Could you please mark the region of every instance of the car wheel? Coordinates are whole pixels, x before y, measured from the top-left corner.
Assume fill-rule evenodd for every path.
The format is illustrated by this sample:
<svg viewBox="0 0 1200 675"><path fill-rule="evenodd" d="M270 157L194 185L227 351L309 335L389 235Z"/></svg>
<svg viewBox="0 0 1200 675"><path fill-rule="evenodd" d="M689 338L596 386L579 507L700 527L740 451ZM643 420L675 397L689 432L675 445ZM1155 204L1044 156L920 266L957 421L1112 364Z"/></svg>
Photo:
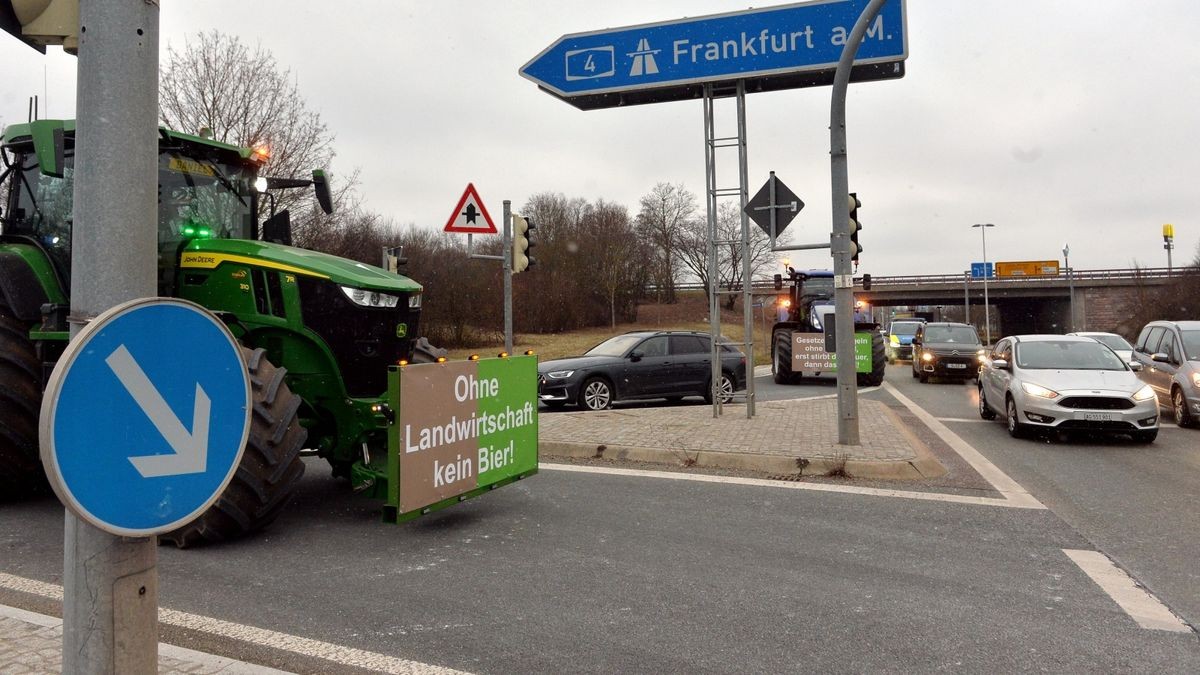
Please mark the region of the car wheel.
<svg viewBox="0 0 1200 675"><path fill-rule="evenodd" d="M1008 431L1011 437L1016 438L1024 438L1028 436L1028 426L1019 422L1018 411L1014 401L1011 396L1006 398L1006 414Z"/></svg>
<svg viewBox="0 0 1200 675"><path fill-rule="evenodd" d="M1172 397L1171 397L1175 423L1180 427L1191 427L1195 425L1196 421L1188 410L1186 400L1182 391L1179 387L1174 387L1172 391Z"/></svg>
<svg viewBox="0 0 1200 675"><path fill-rule="evenodd" d="M978 387L979 409L979 413L981 418L985 420L994 420L998 414L988 406L982 387Z"/></svg>
<svg viewBox="0 0 1200 675"><path fill-rule="evenodd" d="M721 376L718 387L719 391L719 399L722 404L728 403L732 400L734 392L734 385L732 379L724 372ZM712 386L707 386L704 398L705 402L709 404L713 403Z"/></svg>
<svg viewBox="0 0 1200 675"><path fill-rule="evenodd" d="M1143 443L1147 444L1155 441L1158 434L1158 429L1153 430L1137 431L1132 433L1133 440L1138 443Z"/></svg>
<svg viewBox="0 0 1200 675"><path fill-rule="evenodd" d="M579 405L589 410L604 410L612 406L613 396L611 385L604 378L594 377L584 382L579 395Z"/></svg>

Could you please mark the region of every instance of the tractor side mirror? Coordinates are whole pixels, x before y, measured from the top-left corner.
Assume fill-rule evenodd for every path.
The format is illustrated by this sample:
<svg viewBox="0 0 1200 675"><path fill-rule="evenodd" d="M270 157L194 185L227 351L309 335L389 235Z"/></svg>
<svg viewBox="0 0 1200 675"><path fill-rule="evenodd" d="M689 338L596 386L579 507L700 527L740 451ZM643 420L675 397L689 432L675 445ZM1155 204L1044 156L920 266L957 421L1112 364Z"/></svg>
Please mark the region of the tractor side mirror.
<svg viewBox="0 0 1200 675"><path fill-rule="evenodd" d="M269 217L263 224L262 229L264 241L272 242L290 246L292 245L292 234L290 224L290 213L287 208Z"/></svg>
<svg viewBox="0 0 1200 675"><path fill-rule="evenodd" d="M331 214L333 210L331 192L328 180L324 171L320 170L313 170L312 175L314 188L319 205L325 214Z"/></svg>

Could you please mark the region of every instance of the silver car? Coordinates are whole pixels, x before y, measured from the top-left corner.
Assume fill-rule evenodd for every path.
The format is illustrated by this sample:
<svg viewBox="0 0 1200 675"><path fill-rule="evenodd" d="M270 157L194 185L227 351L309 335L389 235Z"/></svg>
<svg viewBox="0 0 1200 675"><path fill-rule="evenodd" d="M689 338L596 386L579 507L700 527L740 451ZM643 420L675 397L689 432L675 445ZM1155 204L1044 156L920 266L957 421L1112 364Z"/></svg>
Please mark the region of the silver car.
<svg viewBox="0 0 1200 675"><path fill-rule="evenodd" d="M1133 362L1133 346L1121 336L1115 333L1099 332L1073 332L1066 335L1088 337L1094 339L1108 346L1116 353L1127 363Z"/></svg>
<svg viewBox="0 0 1200 675"><path fill-rule="evenodd" d="M1138 375L1154 389L1162 403L1168 406L1173 413L1175 422L1181 427L1200 427L1200 321L1155 321L1146 325L1140 333L1133 356L1134 360L1144 366Z"/></svg>
<svg viewBox="0 0 1200 675"><path fill-rule="evenodd" d="M982 419L991 420L1004 413L1010 435L1017 438L1030 436L1037 430L1088 431L1130 435L1137 442L1148 443L1155 440L1160 425L1155 391L1139 379L1134 371L1141 368L1139 364L1128 365L1108 347L1090 338L1058 335L1022 335L1003 338L993 348L981 371L979 389L979 412Z"/></svg>

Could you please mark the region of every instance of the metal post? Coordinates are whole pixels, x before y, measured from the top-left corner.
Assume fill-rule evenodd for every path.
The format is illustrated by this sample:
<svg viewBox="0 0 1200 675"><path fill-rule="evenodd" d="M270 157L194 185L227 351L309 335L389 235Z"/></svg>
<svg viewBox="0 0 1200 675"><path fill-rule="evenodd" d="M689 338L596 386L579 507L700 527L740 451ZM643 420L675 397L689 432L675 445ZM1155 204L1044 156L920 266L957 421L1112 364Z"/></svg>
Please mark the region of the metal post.
<svg viewBox="0 0 1200 675"><path fill-rule="evenodd" d="M73 339L88 320L118 303L157 294L157 91L159 3L140 0L80 3L75 164L70 332ZM130 538L109 534L65 511L62 672L104 674L158 672L156 543L153 537Z"/></svg>
<svg viewBox="0 0 1200 675"><path fill-rule="evenodd" d="M1069 285L1069 302L1070 320L1069 322L1070 332L1074 332L1076 329L1075 298L1073 280L1073 269L1069 267L1066 269Z"/></svg>
<svg viewBox="0 0 1200 675"><path fill-rule="evenodd" d="M710 372L711 382L718 382L721 374L716 343L720 333L720 321L717 295L719 290L716 245L716 220L717 212L716 197L715 136L712 84L704 84L704 111L707 195L708 245L708 254L707 269L709 277L709 302L711 346L710 357ZM722 402L714 395L712 405L713 418L719 417Z"/></svg>
<svg viewBox="0 0 1200 675"><path fill-rule="evenodd" d="M503 266L504 294L504 318L505 352L509 354L513 353L513 338L512 315L513 311L512 294L512 233L511 200L503 200Z"/></svg>
<svg viewBox="0 0 1200 675"><path fill-rule="evenodd" d="M969 291L970 271L964 271L964 323L970 324L970 296Z"/></svg>
<svg viewBox="0 0 1200 675"><path fill-rule="evenodd" d="M856 360L854 356L853 281L849 247L849 195L845 104L851 69L855 55L869 24L879 12L886 0L871 0L856 22L843 48L835 74L831 99L830 133L831 137L831 170L832 208L831 252L834 258L835 314L837 362L837 388L839 445L859 445L859 431L856 380Z"/></svg>
<svg viewBox="0 0 1200 675"><path fill-rule="evenodd" d="M983 279L986 344L991 346L990 321L990 305L988 293L988 283L989 277L987 265L988 261L986 250L986 229L995 226L991 223L982 223L972 225L973 228L980 228L982 237L983 259L984 272Z"/></svg>
<svg viewBox="0 0 1200 675"><path fill-rule="evenodd" d="M746 400L746 415L748 419L753 417L755 405L753 319L751 276L749 216L746 209L748 200L748 167L745 110L745 80L739 80L737 86L737 115L739 146L741 234L741 247L743 275L743 317L747 367ZM714 362L720 363L720 352L714 355ZM774 199L771 203L772 218L774 216Z"/></svg>

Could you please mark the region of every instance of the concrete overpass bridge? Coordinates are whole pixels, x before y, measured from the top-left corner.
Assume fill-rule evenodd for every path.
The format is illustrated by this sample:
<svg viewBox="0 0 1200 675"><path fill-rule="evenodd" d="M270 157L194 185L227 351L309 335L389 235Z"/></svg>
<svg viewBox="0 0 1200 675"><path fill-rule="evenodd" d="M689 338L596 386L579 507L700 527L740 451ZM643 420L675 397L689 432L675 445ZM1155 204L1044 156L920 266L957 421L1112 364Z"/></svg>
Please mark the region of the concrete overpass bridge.
<svg viewBox="0 0 1200 675"><path fill-rule="evenodd" d="M1139 305L1146 302L1148 297L1184 275L1200 274L1195 268L1130 268L1126 269L1064 270L1057 276L995 277L986 281L993 336L1024 333L1058 333L1084 330L1118 332ZM877 319L886 326L891 316L890 308L899 307L932 309L935 319L966 321L982 326L984 319L984 280L966 273L937 275L873 276L871 290L863 292L861 277L856 277L856 299L868 301L875 309ZM769 280L754 280L754 295L767 297L779 294ZM676 288L702 290L701 284L680 284ZM1124 326L1126 332L1139 328Z"/></svg>

